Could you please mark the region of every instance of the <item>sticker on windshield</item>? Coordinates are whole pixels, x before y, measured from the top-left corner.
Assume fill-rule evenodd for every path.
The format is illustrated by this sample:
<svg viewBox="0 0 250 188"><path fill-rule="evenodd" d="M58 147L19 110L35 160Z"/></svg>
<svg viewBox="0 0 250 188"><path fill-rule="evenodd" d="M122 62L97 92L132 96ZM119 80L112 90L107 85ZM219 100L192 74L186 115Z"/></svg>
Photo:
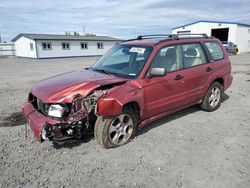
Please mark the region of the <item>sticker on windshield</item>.
<svg viewBox="0 0 250 188"><path fill-rule="evenodd" d="M129 76L136 76L136 74L134 73L129 73Z"/></svg>
<svg viewBox="0 0 250 188"><path fill-rule="evenodd" d="M140 54L144 54L145 48L133 47L128 51L130 52L134 52Z"/></svg>

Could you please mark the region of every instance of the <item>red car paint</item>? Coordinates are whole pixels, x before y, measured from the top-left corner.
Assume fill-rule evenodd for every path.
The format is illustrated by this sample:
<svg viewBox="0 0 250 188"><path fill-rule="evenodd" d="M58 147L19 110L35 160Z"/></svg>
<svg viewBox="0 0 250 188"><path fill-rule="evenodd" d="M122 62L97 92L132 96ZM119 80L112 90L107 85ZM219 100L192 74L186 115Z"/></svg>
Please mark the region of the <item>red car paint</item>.
<svg viewBox="0 0 250 188"><path fill-rule="evenodd" d="M59 123L59 121L54 120L48 117L43 116L40 112L36 111L36 110L32 104L30 103L25 103L22 107L22 112L25 116L26 117L28 122L26 122L30 125L32 132L33 130L34 136L37 140L41 142L41 134L43 127L44 126L46 122L52 124L52 125L55 124Z"/></svg>
<svg viewBox="0 0 250 188"><path fill-rule="evenodd" d="M220 79L223 83L224 91L232 84L231 65L225 49L221 47L224 54L224 59L214 62L213 61L198 66L169 73L165 76L161 77L145 77L155 56L160 49L165 46L177 44L183 44L195 42L204 42L213 41L218 42L218 40L213 38L205 39L198 39L192 39L170 40L163 42L138 40L126 42L123 44L133 45L152 46L153 50L137 79L131 80L88 70L84 70L72 72L56 76L42 81L38 83L32 88L31 93L45 103L71 103L78 95L85 97L101 86L118 83L124 83L106 91L104 95L98 99L97 104L96 114L100 116L112 116L120 114L124 105L131 102L136 103L139 108L139 128L159 118L177 111L184 108L200 103L205 95L210 85L216 80ZM36 110L29 101L23 105L22 110L23 114L27 118L36 138L42 142L41 135L43 126L46 122L54 125L60 122L60 121L47 117ZM178 80L173 79L178 75L183 75L184 79ZM209 68L213 70L210 72L205 71ZM71 121L68 119L63 122Z"/></svg>
<svg viewBox="0 0 250 188"><path fill-rule="evenodd" d="M59 75L54 77L43 80L34 85L31 91L32 95L33 94L45 103L70 103L74 99L76 95L87 96L91 92L98 87L102 85L106 85L114 83L123 82L127 80L116 77L95 72L91 71L83 70L78 70L80 71L75 71L64 74Z"/></svg>

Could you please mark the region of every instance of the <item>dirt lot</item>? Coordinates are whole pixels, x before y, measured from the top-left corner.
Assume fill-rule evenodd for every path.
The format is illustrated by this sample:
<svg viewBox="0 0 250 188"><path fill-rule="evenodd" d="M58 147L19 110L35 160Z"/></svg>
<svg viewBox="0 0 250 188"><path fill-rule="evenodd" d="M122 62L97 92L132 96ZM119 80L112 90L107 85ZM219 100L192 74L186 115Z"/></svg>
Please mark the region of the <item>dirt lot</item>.
<svg viewBox="0 0 250 188"><path fill-rule="evenodd" d="M38 60L15 58L0 58L0 187L172 187L182 187L203 188L207 187L230 188L250 188L250 182L250 54L244 54L237 56L230 56L233 65L234 79L232 87L227 91L221 108L211 113L201 111L196 107L189 108L152 123L138 133L137 137L130 143L120 148L106 150L101 148L94 140L87 140L73 144L69 144L62 147L55 147L49 142L41 144L34 140L32 133L29 130L27 140L24 135L25 129L24 122L20 115L20 108L32 85L39 80L53 75L88 66L94 62L96 58L85 58Z"/></svg>

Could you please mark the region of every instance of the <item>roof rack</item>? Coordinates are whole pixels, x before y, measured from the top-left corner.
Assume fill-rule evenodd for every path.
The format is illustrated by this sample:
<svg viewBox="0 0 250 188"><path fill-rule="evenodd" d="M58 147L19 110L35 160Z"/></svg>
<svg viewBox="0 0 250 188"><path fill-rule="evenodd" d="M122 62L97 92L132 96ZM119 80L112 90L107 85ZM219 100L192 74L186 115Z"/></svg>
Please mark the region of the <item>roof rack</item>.
<svg viewBox="0 0 250 188"><path fill-rule="evenodd" d="M147 39L156 38L161 38L166 37L174 39L178 39L176 38L176 34L154 34L150 35L139 35L137 38L137 40Z"/></svg>
<svg viewBox="0 0 250 188"><path fill-rule="evenodd" d="M204 38L209 38L207 34L205 33L178 33L174 35L177 35L178 37L181 36L202 36Z"/></svg>
<svg viewBox="0 0 250 188"><path fill-rule="evenodd" d="M132 41L137 40L149 39L158 38L162 38L164 39L159 41L162 42L166 40L177 40L181 38L195 38L191 36L199 36L197 37L201 36L203 38L209 38L207 34L203 33L200 34L196 33L179 33L177 34L160 34L144 35L139 35L137 38L133 39L125 40L124 42ZM187 37L182 37L182 36L186 36Z"/></svg>
<svg viewBox="0 0 250 188"><path fill-rule="evenodd" d="M137 38L137 40L147 39L154 38L161 38L166 37L174 39L179 39L181 35L182 36L200 36L204 38L208 38L208 35L204 33L198 34L200 33L179 33L177 34L161 34L145 35L139 35Z"/></svg>

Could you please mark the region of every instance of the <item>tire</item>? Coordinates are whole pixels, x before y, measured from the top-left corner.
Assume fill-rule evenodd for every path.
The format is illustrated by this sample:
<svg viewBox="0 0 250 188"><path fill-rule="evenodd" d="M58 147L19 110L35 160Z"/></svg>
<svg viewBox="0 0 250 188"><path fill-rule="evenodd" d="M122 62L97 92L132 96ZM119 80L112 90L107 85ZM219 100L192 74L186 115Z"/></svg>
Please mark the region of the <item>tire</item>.
<svg viewBox="0 0 250 188"><path fill-rule="evenodd" d="M123 113L114 117L107 117L99 116L96 121L94 130L94 134L95 138L97 141L102 147L107 149L110 148L118 147L127 143L131 141L134 137L136 133L137 127L137 120L136 113L134 113L132 109L128 108L127 108L125 109L124 109Z"/></svg>
<svg viewBox="0 0 250 188"><path fill-rule="evenodd" d="M237 55L238 51L238 49L236 49L234 53L234 55Z"/></svg>
<svg viewBox="0 0 250 188"><path fill-rule="evenodd" d="M223 94L223 89L222 85L218 82L214 82L209 88L206 95L203 100L201 104L201 109L204 109L202 110L210 112L214 111L220 107Z"/></svg>

